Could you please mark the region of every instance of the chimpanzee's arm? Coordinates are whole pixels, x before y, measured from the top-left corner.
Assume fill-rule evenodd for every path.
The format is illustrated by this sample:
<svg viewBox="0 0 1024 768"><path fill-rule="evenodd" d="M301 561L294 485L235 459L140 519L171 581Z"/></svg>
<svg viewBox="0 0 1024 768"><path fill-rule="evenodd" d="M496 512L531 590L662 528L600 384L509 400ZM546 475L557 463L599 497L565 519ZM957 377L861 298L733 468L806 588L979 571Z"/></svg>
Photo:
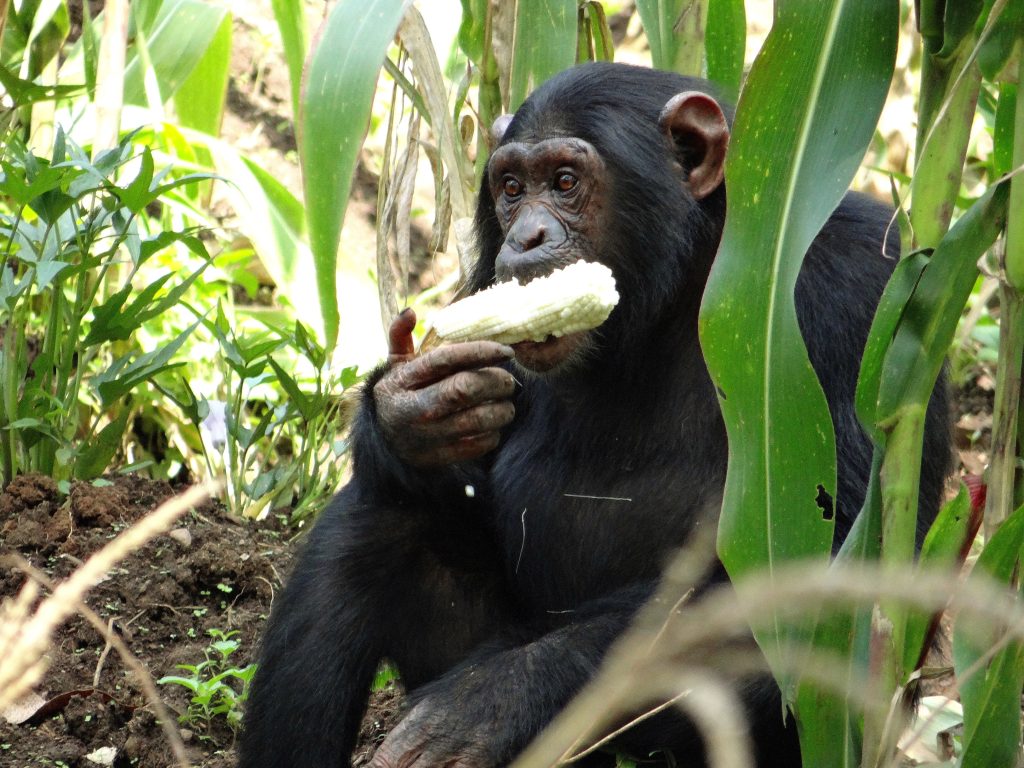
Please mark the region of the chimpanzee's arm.
<svg viewBox="0 0 1024 768"><path fill-rule="evenodd" d="M395 322L402 334L393 333L390 363L370 376L353 430L354 478L320 517L285 591L274 605L247 711L240 763L241 768L283 768L314 765L329 768L345 765L354 746L371 679L382 657L396 662L406 683L414 686L435 678L466 657L470 650L510 622L514 609L499 568L500 558L483 512L485 475L478 460L449 464L456 459L475 459L497 444L499 430L511 420L513 409L506 399L515 385L506 371L486 367L509 357L501 345L461 345L413 358L409 337L409 314Z"/></svg>

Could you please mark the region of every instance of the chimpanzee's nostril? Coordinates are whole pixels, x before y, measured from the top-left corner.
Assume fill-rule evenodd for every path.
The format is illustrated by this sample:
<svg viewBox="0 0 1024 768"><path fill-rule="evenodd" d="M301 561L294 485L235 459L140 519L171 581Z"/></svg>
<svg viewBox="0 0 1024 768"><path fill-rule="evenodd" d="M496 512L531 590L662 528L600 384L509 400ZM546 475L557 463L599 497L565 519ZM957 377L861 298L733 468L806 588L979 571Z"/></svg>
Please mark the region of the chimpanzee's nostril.
<svg viewBox="0 0 1024 768"><path fill-rule="evenodd" d="M519 243L522 247L523 252L540 246L545 242L547 229L542 225L530 232L525 233L525 237Z"/></svg>

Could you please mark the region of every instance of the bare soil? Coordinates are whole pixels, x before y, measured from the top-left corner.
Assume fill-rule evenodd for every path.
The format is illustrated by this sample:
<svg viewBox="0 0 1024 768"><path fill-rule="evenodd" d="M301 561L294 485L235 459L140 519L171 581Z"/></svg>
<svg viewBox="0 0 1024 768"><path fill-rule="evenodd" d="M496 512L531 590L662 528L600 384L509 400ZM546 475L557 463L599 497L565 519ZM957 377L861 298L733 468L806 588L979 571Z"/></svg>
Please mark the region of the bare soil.
<svg viewBox="0 0 1024 768"><path fill-rule="evenodd" d="M178 528L130 556L88 595L86 604L111 625L154 678L183 673L175 665L200 663L211 640L207 630L236 631L241 647L230 659L239 669L252 661L274 596L288 572L296 545L287 529L273 524L246 525L228 517L213 502L183 519ZM26 708L7 712L0 719L0 767L9 768L50 765L74 768L99 765L162 767L173 765L169 746L137 681L101 636L83 617L75 617L59 630L50 655L51 667ZM18 477L0 496L0 540L4 554L17 553L54 580L64 579L79 563L140 517L174 494L170 484L131 476L109 478L109 486L74 482L69 495L62 495L52 479L36 475ZM194 765L203 768L233 767L235 735L220 716L209 723L186 723L179 726ZM363 728L363 742L356 754L364 759L395 723L401 702L397 690L377 692ZM165 703L178 715L187 711L189 692L176 685L157 686ZM0 597L14 595L26 578L17 568L0 570ZM105 747L113 762L97 763L88 758Z"/></svg>

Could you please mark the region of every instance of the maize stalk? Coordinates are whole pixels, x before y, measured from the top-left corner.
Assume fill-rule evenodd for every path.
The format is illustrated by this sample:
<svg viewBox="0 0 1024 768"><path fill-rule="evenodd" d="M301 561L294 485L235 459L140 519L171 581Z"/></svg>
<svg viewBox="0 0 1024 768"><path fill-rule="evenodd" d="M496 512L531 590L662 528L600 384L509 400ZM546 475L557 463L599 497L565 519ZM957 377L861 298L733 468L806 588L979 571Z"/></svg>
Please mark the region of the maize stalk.
<svg viewBox="0 0 1024 768"><path fill-rule="evenodd" d="M429 336L435 334L440 340L451 342L478 340L489 340L510 344L526 341L540 342L551 336L559 337L599 326L606 320L619 298L611 270L602 263L579 261L523 285L513 281L497 284L448 306L433 316Z"/></svg>

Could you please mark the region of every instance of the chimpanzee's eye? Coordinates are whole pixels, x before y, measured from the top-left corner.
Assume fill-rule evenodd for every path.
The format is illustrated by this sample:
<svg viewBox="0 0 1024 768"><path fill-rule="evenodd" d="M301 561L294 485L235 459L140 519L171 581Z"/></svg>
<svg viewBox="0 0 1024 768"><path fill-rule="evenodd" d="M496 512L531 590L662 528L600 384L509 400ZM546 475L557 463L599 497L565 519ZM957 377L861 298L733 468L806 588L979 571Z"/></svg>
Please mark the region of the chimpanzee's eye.
<svg viewBox="0 0 1024 768"><path fill-rule="evenodd" d="M518 197L522 192L522 186L520 182L513 177L509 176L503 180L503 192L507 197L512 198Z"/></svg>
<svg viewBox="0 0 1024 768"><path fill-rule="evenodd" d="M578 180L576 176L568 172L560 172L556 178L556 185L558 190L562 192L569 192L577 186Z"/></svg>

